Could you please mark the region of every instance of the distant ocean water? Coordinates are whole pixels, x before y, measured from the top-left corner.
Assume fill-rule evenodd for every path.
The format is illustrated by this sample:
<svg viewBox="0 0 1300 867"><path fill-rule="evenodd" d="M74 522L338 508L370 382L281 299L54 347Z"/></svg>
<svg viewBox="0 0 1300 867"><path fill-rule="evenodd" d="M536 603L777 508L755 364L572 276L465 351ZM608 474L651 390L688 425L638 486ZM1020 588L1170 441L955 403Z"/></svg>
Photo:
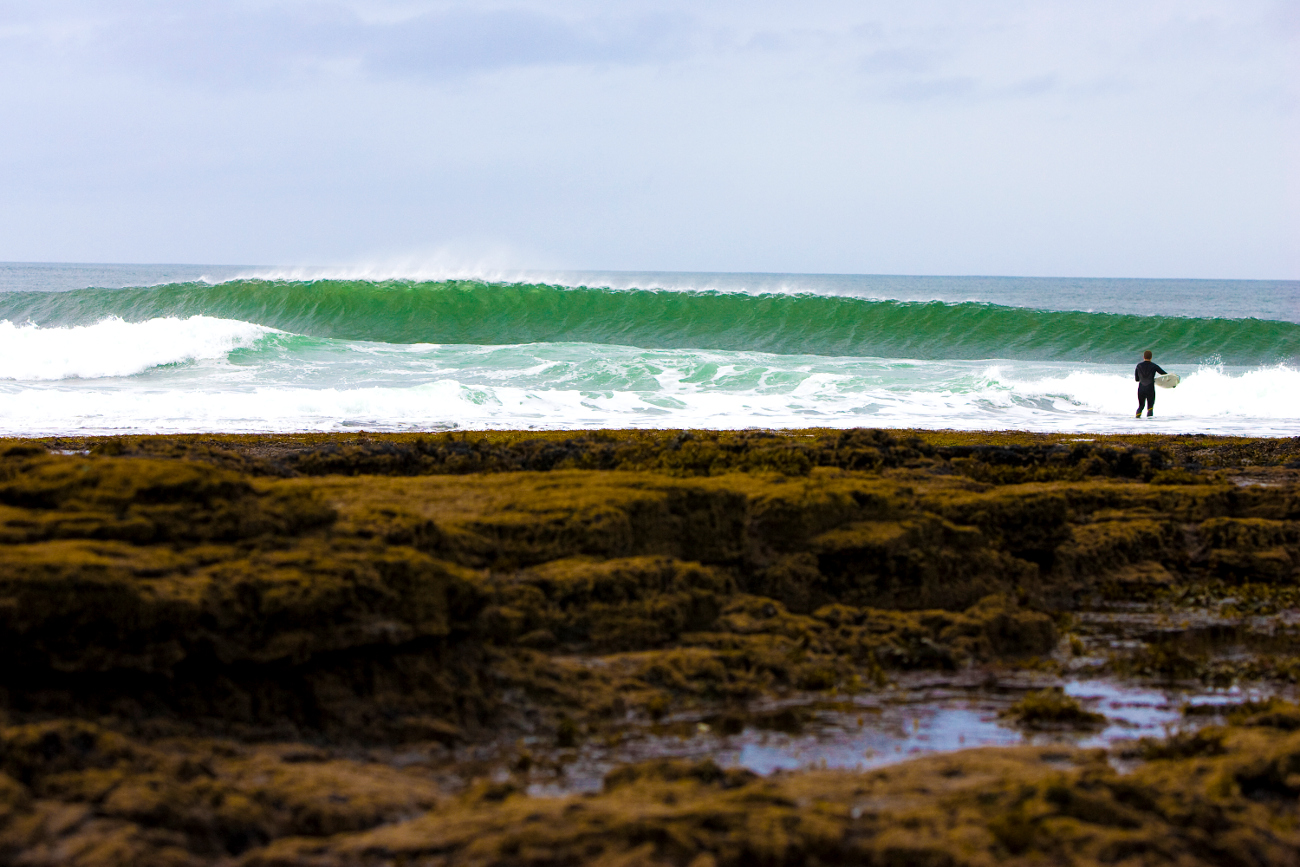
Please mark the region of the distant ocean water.
<svg viewBox="0 0 1300 867"><path fill-rule="evenodd" d="M652 273L495 274L460 280L419 273L156 266L0 264L0 435L104 433L640 427L902 427L1103 432L1146 431L1300 436L1300 281L1155 280ZM1132 367L1149 347L1163 367L1184 377L1178 389L1159 391L1155 421L1136 421Z"/></svg>

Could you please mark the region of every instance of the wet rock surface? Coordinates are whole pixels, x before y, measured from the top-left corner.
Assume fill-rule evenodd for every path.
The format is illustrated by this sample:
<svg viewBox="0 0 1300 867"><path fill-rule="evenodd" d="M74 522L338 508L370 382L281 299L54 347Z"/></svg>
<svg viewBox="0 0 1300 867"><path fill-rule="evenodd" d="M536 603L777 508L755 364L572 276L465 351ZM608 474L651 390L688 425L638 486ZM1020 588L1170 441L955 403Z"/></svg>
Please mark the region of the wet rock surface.
<svg viewBox="0 0 1300 867"><path fill-rule="evenodd" d="M1077 438L1012 434L655 432L148 438L0 441L0 864L741 864L1099 862L1261 864L1296 861L1300 713L1292 703L1300 673L1300 441L1187 437Z"/></svg>

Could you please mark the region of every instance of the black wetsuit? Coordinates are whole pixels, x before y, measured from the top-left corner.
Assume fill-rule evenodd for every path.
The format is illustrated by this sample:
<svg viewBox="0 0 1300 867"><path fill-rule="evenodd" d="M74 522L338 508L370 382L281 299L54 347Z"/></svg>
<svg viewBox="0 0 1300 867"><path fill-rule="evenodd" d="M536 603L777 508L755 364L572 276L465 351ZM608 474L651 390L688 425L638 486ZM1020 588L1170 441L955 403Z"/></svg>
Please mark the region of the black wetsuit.
<svg viewBox="0 0 1300 867"><path fill-rule="evenodd" d="M1135 367L1135 379L1138 383L1138 396L1139 404L1137 412L1140 416L1144 406L1147 410L1148 416L1152 414L1155 401L1155 388L1154 379L1157 374L1164 375L1166 372L1152 361L1144 360Z"/></svg>

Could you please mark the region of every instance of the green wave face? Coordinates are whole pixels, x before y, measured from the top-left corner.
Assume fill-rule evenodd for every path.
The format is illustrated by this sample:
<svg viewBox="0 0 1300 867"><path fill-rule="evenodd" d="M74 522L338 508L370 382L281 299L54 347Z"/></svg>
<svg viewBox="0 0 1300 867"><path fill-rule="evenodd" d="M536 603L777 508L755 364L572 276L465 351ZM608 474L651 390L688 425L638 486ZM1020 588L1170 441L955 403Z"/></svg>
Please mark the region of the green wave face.
<svg viewBox="0 0 1300 867"><path fill-rule="evenodd" d="M128 321L201 315L240 320L313 337L400 343L509 344L543 342L588 342L655 348L687 348L844 356L963 360L984 358L1115 362L1152 348L1159 362L1194 363L1212 360L1241 365L1288 363L1300 353L1300 324L1273 320L1192 318L1050 311L976 303L877 301L843 297L571 288L534 284L494 284L471 281L419 282L237 280L218 284L186 283L142 288L0 293L0 319L49 326L91 324L113 315Z"/></svg>

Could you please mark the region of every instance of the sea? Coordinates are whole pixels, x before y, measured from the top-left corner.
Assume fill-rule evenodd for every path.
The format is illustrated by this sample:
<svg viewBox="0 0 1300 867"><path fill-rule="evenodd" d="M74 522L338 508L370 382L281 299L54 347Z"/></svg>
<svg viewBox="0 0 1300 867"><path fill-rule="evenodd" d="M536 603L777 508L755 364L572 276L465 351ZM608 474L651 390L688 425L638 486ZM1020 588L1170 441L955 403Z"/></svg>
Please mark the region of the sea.
<svg viewBox="0 0 1300 867"><path fill-rule="evenodd" d="M1110 433L1146 432L1300 436L1300 281L1101 279L647 272L454 272L378 267L316 268L0 263L0 436L239 432L644 428L833 428L862 427ZM1177 389L1159 389L1154 419L1137 419L1133 367L1147 348L1164 369L1182 376Z"/></svg>

